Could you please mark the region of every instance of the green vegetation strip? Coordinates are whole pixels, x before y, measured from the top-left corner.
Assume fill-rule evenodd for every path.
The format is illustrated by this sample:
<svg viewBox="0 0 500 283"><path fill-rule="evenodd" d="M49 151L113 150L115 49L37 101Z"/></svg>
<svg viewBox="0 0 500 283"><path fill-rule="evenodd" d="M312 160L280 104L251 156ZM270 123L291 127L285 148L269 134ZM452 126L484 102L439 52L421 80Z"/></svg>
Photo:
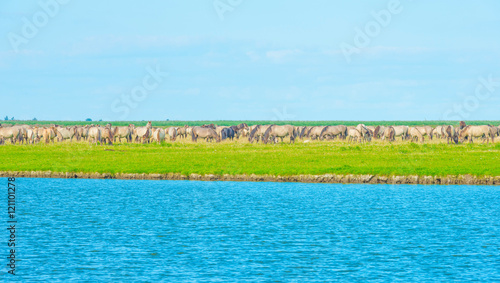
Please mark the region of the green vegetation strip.
<svg viewBox="0 0 500 283"><path fill-rule="evenodd" d="M418 144L407 142L401 142L390 144L377 141L367 144L349 144L345 142L317 142L273 145L251 144L242 141L234 142L210 143L203 142L195 143L179 141L173 143L153 144L116 144L112 146L95 146L84 142L26 145L0 145L0 171L36 171L100 173L163 173L232 175L237 174L276 175L287 176L305 174L315 175L322 174L367 174L388 176L397 175L441 176L467 174L475 176L500 176L500 144L467 144L451 145L433 142L425 144Z"/></svg>

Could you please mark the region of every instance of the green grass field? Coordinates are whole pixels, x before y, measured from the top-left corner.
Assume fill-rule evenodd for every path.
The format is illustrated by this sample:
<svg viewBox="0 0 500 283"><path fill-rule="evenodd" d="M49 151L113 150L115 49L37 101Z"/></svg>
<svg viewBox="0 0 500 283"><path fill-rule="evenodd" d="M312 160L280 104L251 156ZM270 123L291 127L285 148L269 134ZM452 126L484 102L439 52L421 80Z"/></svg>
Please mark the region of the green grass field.
<svg viewBox="0 0 500 283"><path fill-rule="evenodd" d="M248 125L263 124L270 124L283 125L290 124L296 126L309 126L332 125L339 125L354 126L361 123L369 126L372 125L402 125L415 126L428 125L432 126L443 125L459 125L459 121L235 121L225 120L223 121L152 121L152 125L157 127L178 126L182 126L186 125L193 126L199 126L212 123L223 126L236 125L242 123L247 123ZM40 125L48 125L52 124L65 125L78 125L95 124L106 125L108 122L115 126L123 126L131 124L138 126L143 126L147 124L147 121L94 121L90 122L82 121L0 121L1 124L17 124ZM482 125L489 124L498 126L500 125L500 121L464 121L469 125Z"/></svg>
<svg viewBox="0 0 500 283"><path fill-rule="evenodd" d="M0 145L0 171L37 171L103 173L142 173L221 174L293 175L304 174L375 174L388 176L393 175L424 175L441 176L467 174L478 176L500 176L500 143L492 144L468 144L450 145L436 142L421 144L406 142L399 142L391 144L378 141L360 145L337 141L288 144L287 143L272 145L252 144L242 141L235 142L209 143L203 142L195 143L180 140L173 143L153 144L116 144L112 146L95 146L84 142L26 145Z"/></svg>

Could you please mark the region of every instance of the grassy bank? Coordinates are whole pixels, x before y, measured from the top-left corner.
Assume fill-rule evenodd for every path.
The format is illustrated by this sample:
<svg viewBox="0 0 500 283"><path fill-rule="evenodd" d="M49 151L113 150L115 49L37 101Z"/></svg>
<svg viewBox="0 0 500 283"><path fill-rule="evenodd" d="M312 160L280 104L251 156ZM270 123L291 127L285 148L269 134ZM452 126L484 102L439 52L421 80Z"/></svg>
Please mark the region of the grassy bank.
<svg viewBox="0 0 500 283"><path fill-rule="evenodd" d="M342 142L319 142L269 145L251 144L244 142L227 142L208 144L204 142L196 143L179 141L172 143L141 145L143 144L119 144L111 146L96 146L85 143L66 143L28 145L0 145L0 171L29 171L127 173L147 173L214 174L218 175L227 174L288 175L311 174L374 174L388 176L395 175L444 176L449 175L470 174L474 176L500 176L500 144L465 144L453 145L433 143L421 144L402 142L392 144L377 142L360 145L355 145Z"/></svg>
<svg viewBox="0 0 500 283"><path fill-rule="evenodd" d="M369 126L384 125L398 125L417 126L426 125L435 126L444 124L458 126L460 121L332 121L251 121L233 121L229 120L213 121L208 120L206 121L152 121L152 125L157 127L180 126L188 125L191 126L199 126L212 123L223 126L236 125L242 123L247 123L248 125L263 124L272 124L283 125L290 124L296 126L310 126L333 125L339 125L354 126L361 123ZM138 126L145 126L148 121L92 121L88 122L84 121L0 121L1 124L17 124L40 125L48 125L55 124L68 126L71 125L81 125L94 124L105 125L109 123L115 126L123 126L131 124ZM499 126L500 125L500 121L485 120L483 121L464 121L469 125L483 125L487 124Z"/></svg>

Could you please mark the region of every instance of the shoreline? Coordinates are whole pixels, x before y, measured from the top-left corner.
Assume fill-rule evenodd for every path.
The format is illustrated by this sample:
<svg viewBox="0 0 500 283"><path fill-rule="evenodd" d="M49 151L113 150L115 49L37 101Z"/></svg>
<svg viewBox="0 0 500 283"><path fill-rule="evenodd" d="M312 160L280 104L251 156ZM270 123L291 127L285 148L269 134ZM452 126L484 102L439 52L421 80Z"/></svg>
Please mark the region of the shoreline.
<svg viewBox="0 0 500 283"><path fill-rule="evenodd" d="M420 176L416 175L402 176L360 175L352 174L342 175L334 174L277 176L269 175L231 175L227 174L221 175L208 174L204 175L196 174L185 175L177 173L156 174L152 173L86 173L39 171L0 171L0 177L52 178L81 179L113 179L136 180L182 180L205 181L239 181L262 182L288 182L311 183L330 183L353 184L410 184L433 185L500 185L500 176L490 176L478 177L466 174L457 176L449 175L444 177L440 176Z"/></svg>

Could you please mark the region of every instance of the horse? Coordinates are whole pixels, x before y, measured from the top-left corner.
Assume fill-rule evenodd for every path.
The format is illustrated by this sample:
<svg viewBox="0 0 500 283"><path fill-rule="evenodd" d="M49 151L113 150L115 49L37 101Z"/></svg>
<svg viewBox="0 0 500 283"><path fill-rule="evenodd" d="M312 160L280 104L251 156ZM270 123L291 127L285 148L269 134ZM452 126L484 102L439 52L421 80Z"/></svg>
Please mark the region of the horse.
<svg viewBox="0 0 500 283"><path fill-rule="evenodd" d="M395 132L395 137L401 137L403 142L408 136L408 133L409 127L407 126L392 126Z"/></svg>
<svg viewBox="0 0 500 283"><path fill-rule="evenodd" d="M0 127L0 138L2 138L2 140L9 139L10 139L11 143L13 144L17 143L16 142L20 137L22 135L20 129L15 127Z"/></svg>
<svg viewBox="0 0 500 283"><path fill-rule="evenodd" d="M361 133L361 137L362 135L364 141L371 141L371 134L369 129L363 124L358 124L356 127L356 129Z"/></svg>
<svg viewBox="0 0 500 283"><path fill-rule="evenodd" d="M380 126L380 125L376 127L373 133L373 137L376 138L382 138L386 128L385 126Z"/></svg>
<svg viewBox="0 0 500 283"><path fill-rule="evenodd" d="M142 127L138 127L134 129L133 133L134 137L134 140L137 142L141 141L142 143L149 142L150 136L151 138L152 132L151 130L152 126L151 121L149 121L146 126Z"/></svg>
<svg viewBox="0 0 500 283"><path fill-rule="evenodd" d="M473 138L477 138L481 137L482 138L486 138L486 142L489 143L489 138L493 143L495 134L492 128L486 125L476 126L469 126L471 125L467 126L461 131L459 136L460 142L464 142L465 138L469 138L469 143L473 143Z"/></svg>
<svg viewBox="0 0 500 283"><path fill-rule="evenodd" d="M114 135L115 143L117 138L120 143L122 138L125 138L127 142L131 142L132 140L132 135L135 127L133 124L129 124L129 126L118 126L114 128Z"/></svg>
<svg viewBox="0 0 500 283"><path fill-rule="evenodd" d="M275 143L277 138L280 138L282 143L285 137L289 137L290 139L290 144L295 142L295 138L297 134L294 127L290 125L271 125L266 131L264 135L263 141L266 145L269 141L270 136L271 138L272 136Z"/></svg>
<svg viewBox="0 0 500 283"><path fill-rule="evenodd" d="M352 142L351 141L355 142L359 141L359 143L362 143L364 140L362 133L356 128L354 127L349 127L348 126L347 131L348 142Z"/></svg>
<svg viewBox="0 0 500 283"><path fill-rule="evenodd" d="M323 130L326 126L314 126L308 131L307 136L308 137L310 137L312 139L319 139L320 136Z"/></svg>
<svg viewBox="0 0 500 283"><path fill-rule="evenodd" d="M71 143L72 141L72 140L76 135L77 137L78 133L76 129L76 127L56 127L56 134L59 142L61 142L64 140L69 139Z"/></svg>
<svg viewBox="0 0 500 283"><path fill-rule="evenodd" d="M89 144L94 143L95 143L96 146L98 141L101 145L101 131L100 127L93 126L88 129L88 138ZM44 134L45 136L45 133Z"/></svg>
<svg viewBox="0 0 500 283"><path fill-rule="evenodd" d="M313 127L309 126L304 126L299 133L299 138L302 139L307 136L307 134L311 129Z"/></svg>
<svg viewBox="0 0 500 283"><path fill-rule="evenodd" d="M382 138L382 140L388 139L390 141L395 141L395 131L394 127L390 126L386 127L385 126L384 132Z"/></svg>
<svg viewBox="0 0 500 283"><path fill-rule="evenodd" d="M207 142L214 139L217 141L215 142L220 142L220 138L219 137L213 128L209 127L201 127L197 126L192 128L192 142L196 142L199 137L206 139Z"/></svg>
<svg viewBox="0 0 500 283"><path fill-rule="evenodd" d="M167 135L167 133L170 139L170 141L175 141L178 135L178 132L176 127L169 127L165 129L165 135Z"/></svg>
<svg viewBox="0 0 500 283"><path fill-rule="evenodd" d="M233 128L225 128L223 129L222 130L220 136L222 141L223 140L230 138L229 139L233 140L235 136L235 130L234 132Z"/></svg>
<svg viewBox="0 0 500 283"><path fill-rule="evenodd" d="M424 142L424 137L420 130L419 131L418 127L410 127L409 130L409 135L411 138L411 142L417 141L418 143L419 139L423 144Z"/></svg>
<svg viewBox="0 0 500 283"><path fill-rule="evenodd" d="M320 134L320 140L324 140L325 137L328 136L332 139L338 136L341 139L345 139L345 138L347 135L347 127L343 125L339 125L335 126L325 126Z"/></svg>
<svg viewBox="0 0 500 283"><path fill-rule="evenodd" d="M162 128L157 128L153 130L152 138L154 142L155 141L159 144L163 142L165 139L165 130Z"/></svg>
<svg viewBox="0 0 500 283"><path fill-rule="evenodd" d="M432 136L433 128L429 126L416 126L415 128L421 133L423 137L428 136L432 141L433 135Z"/></svg>
<svg viewBox="0 0 500 283"><path fill-rule="evenodd" d="M450 125L445 128L444 127L445 136L449 145L450 141L450 140L454 142L456 143L454 144L458 144L458 134L453 126Z"/></svg>
<svg viewBox="0 0 500 283"><path fill-rule="evenodd" d="M272 125L257 125L251 132L248 139L250 143L254 143L253 142L255 139L258 143L259 139L262 141L266 132Z"/></svg>
<svg viewBox="0 0 500 283"><path fill-rule="evenodd" d="M442 139L441 138L445 137L445 133L444 131L445 127L443 126L437 126L436 129L435 127L431 133L433 136L437 136L437 138L438 138Z"/></svg>
<svg viewBox="0 0 500 283"><path fill-rule="evenodd" d="M112 145L113 139L113 135L114 133L110 125L105 126L107 127L100 127L101 135L101 145L103 141L105 145L106 144ZM116 127L115 130L116 132Z"/></svg>

